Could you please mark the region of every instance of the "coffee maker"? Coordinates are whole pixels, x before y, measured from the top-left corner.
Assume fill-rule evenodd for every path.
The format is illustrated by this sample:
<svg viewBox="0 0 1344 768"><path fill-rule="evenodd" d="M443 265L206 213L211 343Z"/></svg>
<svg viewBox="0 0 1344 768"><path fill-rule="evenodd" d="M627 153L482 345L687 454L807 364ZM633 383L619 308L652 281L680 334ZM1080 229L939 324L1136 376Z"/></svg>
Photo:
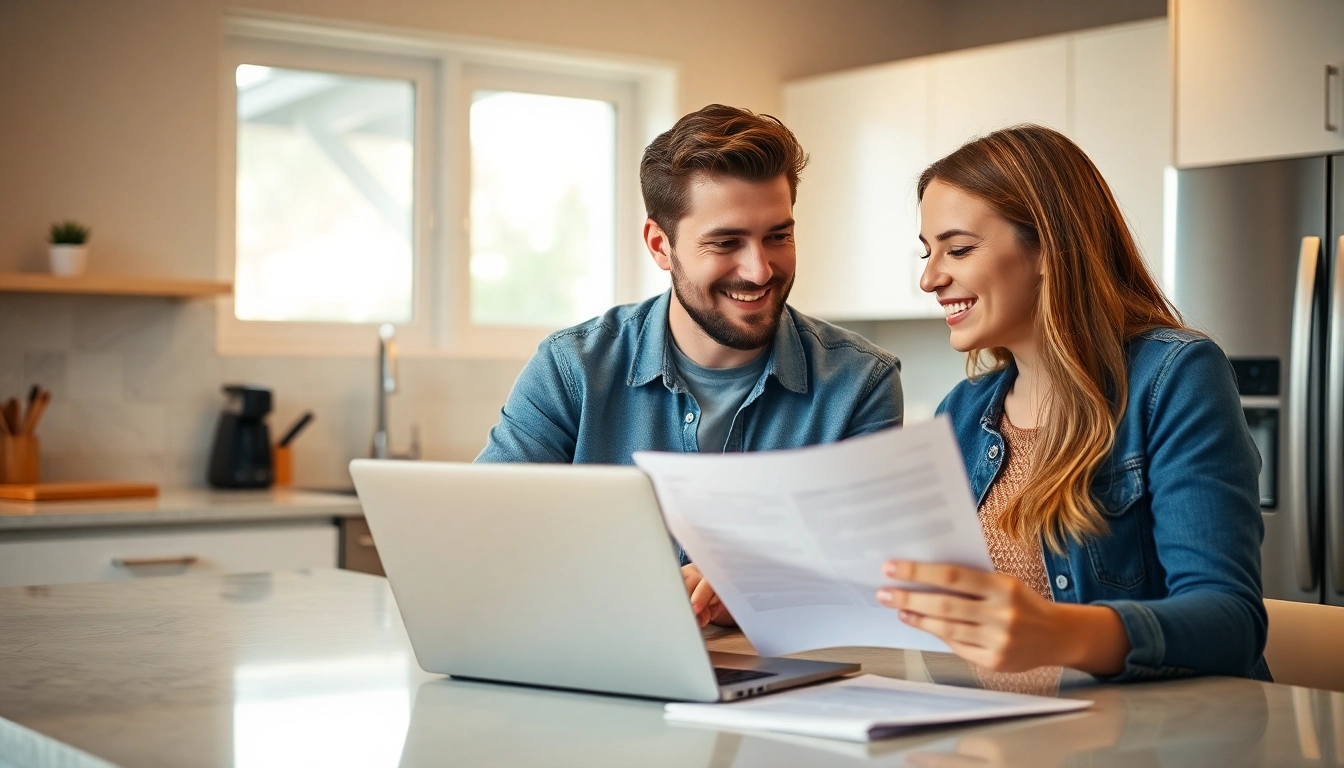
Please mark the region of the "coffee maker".
<svg viewBox="0 0 1344 768"><path fill-rule="evenodd" d="M225 385L222 390L229 398L218 420L208 471L210 485L221 488L266 488L273 483L273 469L269 433L265 418L272 408L272 397L269 389L244 385Z"/></svg>

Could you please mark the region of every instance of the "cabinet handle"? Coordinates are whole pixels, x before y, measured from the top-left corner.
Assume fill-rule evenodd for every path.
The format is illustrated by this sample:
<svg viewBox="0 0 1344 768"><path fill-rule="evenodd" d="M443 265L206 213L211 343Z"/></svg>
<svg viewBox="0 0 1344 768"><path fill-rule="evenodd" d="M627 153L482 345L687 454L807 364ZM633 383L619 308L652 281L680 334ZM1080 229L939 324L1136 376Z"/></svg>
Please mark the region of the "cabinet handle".
<svg viewBox="0 0 1344 768"><path fill-rule="evenodd" d="M1324 98L1325 114L1324 127L1327 132L1337 132L1339 129L1339 124L1333 121L1332 96L1333 92L1331 86L1332 79L1339 78L1340 70L1337 66L1331 65L1325 65L1324 87L1325 89Z"/></svg>
<svg viewBox="0 0 1344 768"><path fill-rule="evenodd" d="M184 555L180 556L152 557L112 558L113 567L126 568L178 565L183 566L189 566L198 562L200 557L193 555Z"/></svg>

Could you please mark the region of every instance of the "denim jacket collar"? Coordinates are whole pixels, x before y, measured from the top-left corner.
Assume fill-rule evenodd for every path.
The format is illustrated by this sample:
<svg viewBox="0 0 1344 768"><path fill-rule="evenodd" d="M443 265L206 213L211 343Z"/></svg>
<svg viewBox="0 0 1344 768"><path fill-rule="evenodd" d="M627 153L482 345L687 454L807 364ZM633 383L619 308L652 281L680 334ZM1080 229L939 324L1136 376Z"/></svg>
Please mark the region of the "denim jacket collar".
<svg viewBox="0 0 1344 768"><path fill-rule="evenodd" d="M998 426L1003 414L1005 400L1017 376L1018 372L1014 360L1010 359L1007 365L1003 370L1003 375L999 377L995 383L995 388L988 400L980 421L982 427L996 434L998 433Z"/></svg>
<svg viewBox="0 0 1344 768"><path fill-rule="evenodd" d="M669 330L668 317L672 293L670 289L657 299L643 318L636 343L636 348L627 378L627 386L642 387L660 376L668 388L675 390L678 386L674 363L667 345L672 342ZM807 393L809 387L807 366L801 338L786 306L774 337L764 377L774 376L786 389L801 394Z"/></svg>

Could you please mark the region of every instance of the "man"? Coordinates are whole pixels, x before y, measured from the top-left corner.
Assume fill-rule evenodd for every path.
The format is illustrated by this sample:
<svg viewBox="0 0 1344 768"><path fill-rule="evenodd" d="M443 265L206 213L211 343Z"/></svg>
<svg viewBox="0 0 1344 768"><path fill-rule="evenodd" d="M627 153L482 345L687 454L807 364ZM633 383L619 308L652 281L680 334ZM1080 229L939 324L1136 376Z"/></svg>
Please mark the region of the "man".
<svg viewBox="0 0 1344 768"><path fill-rule="evenodd" d="M630 464L636 450L728 452L791 448L839 440L901 424L902 400L897 359L854 333L806 316L786 305L795 270L793 203L806 156L793 134L775 118L717 104L686 115L647 147L641 163L641 184L647 212L643 240L658 266L672 274L672 290L642 303L616 307L599 317L549 336L521 373L478 461ZM732 621L682 552L683 573L700 623Z"/></svg>

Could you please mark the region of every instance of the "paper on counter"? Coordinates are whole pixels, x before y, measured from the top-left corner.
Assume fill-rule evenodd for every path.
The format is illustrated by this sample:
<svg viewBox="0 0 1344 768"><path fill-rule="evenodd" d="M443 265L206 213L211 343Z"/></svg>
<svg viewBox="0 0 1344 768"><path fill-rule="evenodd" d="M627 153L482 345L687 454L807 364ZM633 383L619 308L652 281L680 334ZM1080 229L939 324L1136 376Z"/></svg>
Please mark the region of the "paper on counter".
<svg viewBox="0 0 1344 768"><path fill-rule="evenodd" d="M729 728L784 732L851 741L864 741L894 735L914 727L1073 711L1090 707L1092 701L1053 698L906 681L871 675L860 676L733 703L713 704L670 703L665 706L666 720Z"/></svg>
<svg viewBox="0 0 1344 768"><path fill-rule="evenodd" d="M992 571L960 453L945 417L836 443L791 450L734 454L635 453L635 463L651 477L667 526L713 587L757 651L767 656L835 646L873 646L945 651L949 648L934 636L901 623L895 611L876 602L876 589L892 583L881 574L881 564L893 558L958 564Z"/></svg>

